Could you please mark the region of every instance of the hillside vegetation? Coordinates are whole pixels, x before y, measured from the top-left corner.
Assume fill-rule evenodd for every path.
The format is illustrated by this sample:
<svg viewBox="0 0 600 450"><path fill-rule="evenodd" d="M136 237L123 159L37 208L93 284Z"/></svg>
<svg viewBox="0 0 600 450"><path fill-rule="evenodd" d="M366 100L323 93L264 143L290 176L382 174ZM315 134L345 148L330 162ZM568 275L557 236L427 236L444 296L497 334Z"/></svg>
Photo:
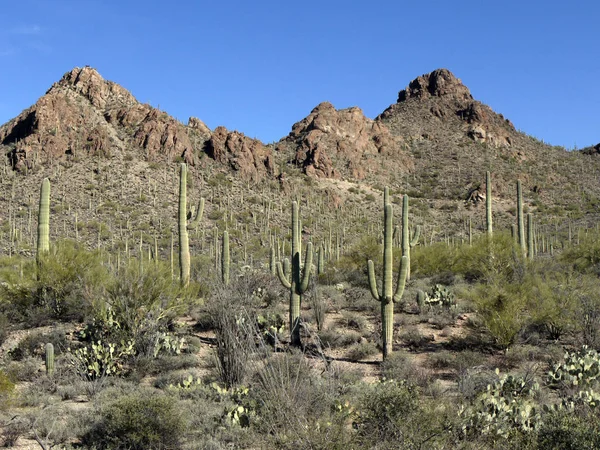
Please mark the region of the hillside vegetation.
<svg viewBox="0 0 600 450"><path fill-rule="evenodd" d="M0 129L0 141L6 157L0 180L0 435L5 448L177 449L226 448L578 449L599 447L600 305L597 154L592 148L578 153L552 147L516 131L510 122L475 100L460 81L444 68L418 78L399 94L398 102L371 121L357 107L339 111L329 104L320 104L282 140L269 146L221 127L211 132L197 118L184 125L148 105L141 105L125 89L102 79L92 68L71 70L34 105Z"/></svg>

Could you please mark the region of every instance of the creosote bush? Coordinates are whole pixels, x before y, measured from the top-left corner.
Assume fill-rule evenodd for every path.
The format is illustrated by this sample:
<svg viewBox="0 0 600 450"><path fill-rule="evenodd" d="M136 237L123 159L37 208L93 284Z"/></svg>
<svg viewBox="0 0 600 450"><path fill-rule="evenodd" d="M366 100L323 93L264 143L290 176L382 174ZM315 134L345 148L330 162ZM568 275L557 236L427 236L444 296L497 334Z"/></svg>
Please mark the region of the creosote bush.
<svg viewBox="0 0 600 450"><path fill-rule="evenodd" d="M83 437L83 443L90 448L145 450L150 449L175 449L180 448L179 444L186 429L186 422L174 399L157 393L144 392L125 395L100 407L97 413L95 422Z"/></svg>
<svg viewBox="0 0 600 450"><path fill-rule="evenodd" d="M5 308L5 313L12 322L24 321L33 326L57 320L66 321L84 319L89 312L92 302L101 294L109 276L108 270L102 263L99 252L89 251L73 241L65 240L57 243L48 254L42 255L43 264L39 265L35 278L30 271L20 282L8 283L0 288L0 307Z"/></svg>

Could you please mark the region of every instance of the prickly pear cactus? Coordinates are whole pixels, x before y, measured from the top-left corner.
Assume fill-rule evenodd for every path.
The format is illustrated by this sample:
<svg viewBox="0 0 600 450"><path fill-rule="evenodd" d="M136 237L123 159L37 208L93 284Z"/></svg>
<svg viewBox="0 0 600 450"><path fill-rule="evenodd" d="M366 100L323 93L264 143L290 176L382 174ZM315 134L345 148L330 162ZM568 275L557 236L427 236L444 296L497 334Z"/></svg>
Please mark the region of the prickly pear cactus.
<svg viewBox="0 0 600 450"><path fill-rule="evenodd" d="M600 354L596 351L584 345L581 350L565 354L564 361L553 365L547 375L548 383L552 386L558 386L562 385L571 386L575 386L590 385L600 381Z"/></svg>

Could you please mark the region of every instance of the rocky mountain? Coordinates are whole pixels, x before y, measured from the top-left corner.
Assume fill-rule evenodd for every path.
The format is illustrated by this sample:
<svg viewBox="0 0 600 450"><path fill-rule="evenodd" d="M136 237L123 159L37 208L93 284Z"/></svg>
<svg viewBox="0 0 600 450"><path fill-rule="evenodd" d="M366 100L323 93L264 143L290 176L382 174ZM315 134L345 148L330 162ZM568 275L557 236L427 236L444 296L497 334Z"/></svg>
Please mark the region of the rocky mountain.
<svg viewBox="0 0 600 450"><path fill-rule="evenodd" d="M236 132L231 132L220 126L214 133L199 119L192 117L185 126L167 114L149 105L138 102L130 92L115 83L104 80L97 71L89 67L74 69L66 74L56 83L32 106L0 128L0 144L10 147L9 157L15 170L33 169L36 165L88 156L108 157L131 150L140 158L154 162L180 159L191 165L197 164L199 154L203 152L249 177L259 176L273 170L270 153L261 143Z"/></svg>
<svg viewBox="0 0 600 450"><path fill-rule="evenodd" d="M272 146L220 126L211 131L200 119L191 117L186 125L152 106L138 102L128 90L103 78L96 70L86 66L69 71L34 104L0 128L0 147L8 161L2 176L3 204L13 204L17 184L29 198L35 197L41 176L51 176L65 203L81 208L95 200L128 205L137 210L134 200L152 194L154 209L162 197L165 221L173 217L176 161L186 161L191 167L191 180L203 189L211 188L213 197L207 202L207 212L214 208L214 216L222 217L223 183L232 183L242 199L263 189L262 205L274 201L287 203L289 195L301 196L300 181L304 180L329 200L334 210L343 206L343 214L367 217L380 206L372 201L387 184L396 194L407 193L413 198L414 210L425 231L434 235L437 229L460 231L467 217L482 222L481 208L464 202L467 195L482 186L486 170L493 172L496 223L502 226L513 222L515 181L523 180L528 208L548 223L565 219L595 221L600 203L599 149L594 146L576 153L550 146L515 129L510 121L473 97L468 88L446 68L417 77L398 93L398 100L374 119L367 118L358 107L337 110L331 103L320 103L303 119L292 125L290 133ZM150 221L153 210L143 208L139 220ZM121 210L111 220L130 223ZM249 216L256 218L261 209L254 206ZM27 201L19 208L33 208Z"/></svg>

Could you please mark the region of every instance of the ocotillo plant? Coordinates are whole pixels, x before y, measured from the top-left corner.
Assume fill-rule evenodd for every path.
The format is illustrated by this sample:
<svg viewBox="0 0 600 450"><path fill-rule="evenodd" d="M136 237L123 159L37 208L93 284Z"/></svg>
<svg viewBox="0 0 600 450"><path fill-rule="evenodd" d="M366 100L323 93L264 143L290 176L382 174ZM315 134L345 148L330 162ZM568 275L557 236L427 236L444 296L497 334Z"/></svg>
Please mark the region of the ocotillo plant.
<svg viewBox="0 0 600 450"><path fill-rule="evenodd" d="M381 305L382 323L382 339L383 355L384 361L392 352L393 326L394 303L400 301L404 292L408 272L409 260L408 255L403 255L401 259L400 269L398 275L398 280L395 292L393 290L393 251L392 247L393 229L393 212L391 204L384 204L384 235L383 258L383 282L382 287L383 291L381 296L378 291L373 261L368 259L368 276L371 293L374 299L379 301ZM405 232L403 228L403 237Z"/></svg>
<svg viewBox="0 0 600 450"><path fill-rule="evenodd" d="M297 346L301 345L300 332L300 313L301 297L308 287L312 265L313 252L312 243L307 244L303 274L301 273L300 258L301 235L300 234L298 205L295 200L292 204L292 241L291 264L291 276L289 281L281 263L277 262L277 269L278 277L284 287L290 290L290 298L289 313L291 340L291 344ZM287 264L284 260L284 266Z"/></svg>
<svg viewBox="0 0 600 450"><path fill-rule="evenodd" d="M42 254L49 252L49 223L50 207L49 209L50 201L50 183L47 177L42 182L40 193L39 205L38 222L37 249L37 253L36 255L38 264L40 263Z"/></svg>
<svg viewBox="0 0 600 450"><path fill-rule="evenodd" d="M179 241L180 281L183 287L189 285L190 273L190 258L188 229L195 228L201 219L203 211L204 199L200 198L199 206L196 212L196 216L188 225L187 220L187 167L185 163L181 163L180 168L179 202L178 217Z"/></svg>
<svg viewBox="0 0 600 450"><path fill-rule="evenodd" d="M421 226L417 225L411 239L410 232L408 224L408 218L409 202L408 195L405 194L403 197L402 220L402 244L401 248L402 252L402 256L406 256L408 264L407 273L407 279L410 279L410 249L414 247L418 242L420 235L420 227Z"/></svg>
<svg viewBox="0 0 600 450"><path fill-rule="evenodd" d="M491 176L489 170L486 173L486 226L488 238L492 236L492 197L491 180Z"/></svg>
<svg viewBox="0 0 600 450"><path fill-rule="evenodd" d="M523 258L526 256L526 252L525 231L524 227L523 206L522 189L520 180L517 180L517 212L518 240L521 250Z"/></svg>
<svg viewBox="0 0 600 450"><path fill-rule="evenodd" d="M228 231L223 231L222 246L221 271L222 277L222 281L225 286L229 285L230 263L230 259L229 242Z"/></svg>
<svg viewBox="0 0 600 450"><path fill-rule="evenodd" d="M52 376L54 372L55 368L54 349L53 344L51 343L47 343L45 347L45 364L46 372L48 376Z"/></svg>

